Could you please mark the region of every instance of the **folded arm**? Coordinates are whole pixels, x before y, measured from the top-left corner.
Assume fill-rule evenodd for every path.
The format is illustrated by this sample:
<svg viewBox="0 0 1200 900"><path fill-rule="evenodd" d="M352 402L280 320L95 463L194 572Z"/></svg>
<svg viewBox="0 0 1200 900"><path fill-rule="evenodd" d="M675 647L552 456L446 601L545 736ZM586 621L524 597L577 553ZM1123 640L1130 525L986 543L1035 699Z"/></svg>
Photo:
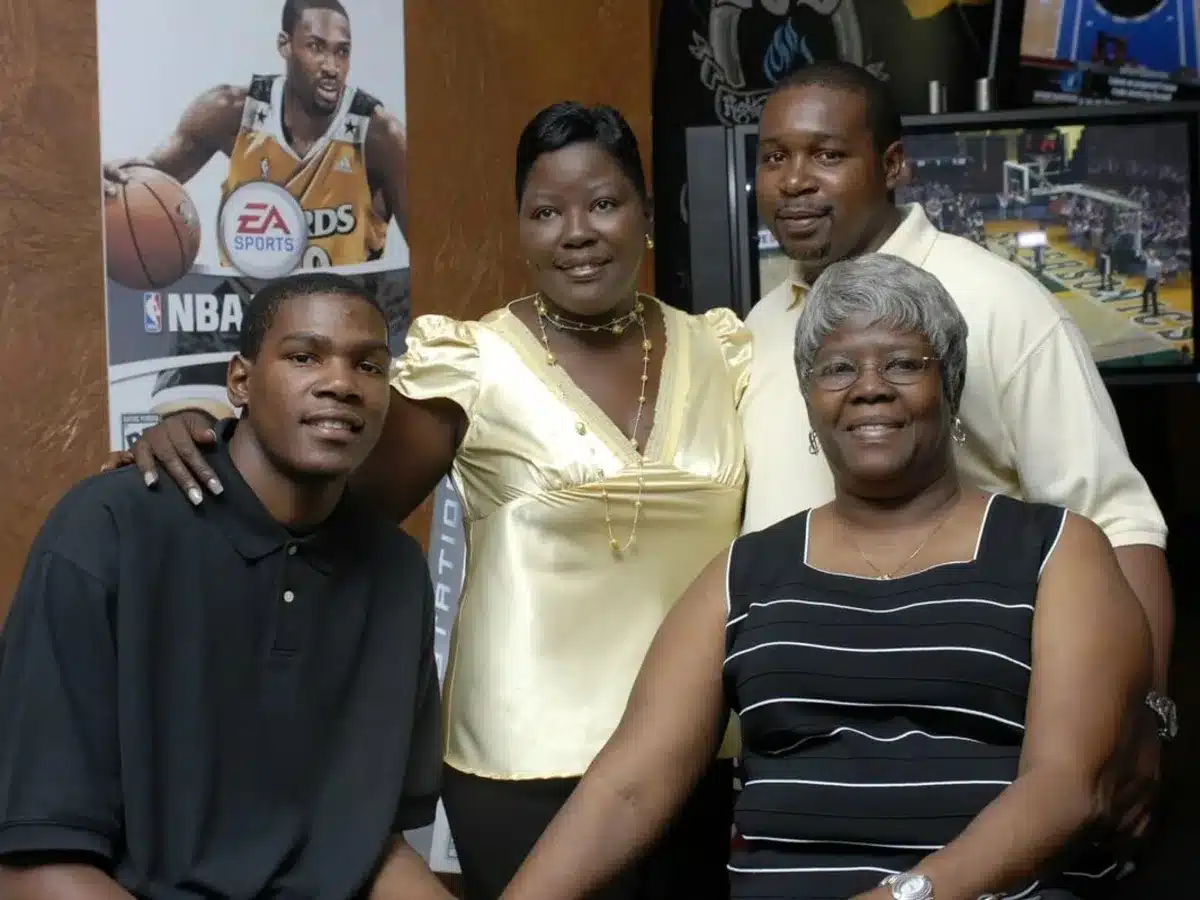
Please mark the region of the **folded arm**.
<svg viewBox="0 0 1200 900"><path fill-rule="evenodd" d="M913 869L931 879L938 900L974 900L984 893L1017 890L1036 880L1074 842L1088 835L1093 827L1108 824L1114 792L1129 761L1132 717L1149 715L1142 702L1151 680L1151 644L1145 618L1123 576L1107 539L1097 527L1082 517L1070 515L1040 580L1034 621L1032 673L1020 767L1017 779L975 818L958 838ZM877 889L861 899L884 900L891 894Z"/></svg>
<svg viewBox="0 0 1200 900"><path fill-rule="evenodd" d="M650 647L620 724L503 895L501 900L567 900L586 897L613 878L650 846L681 806L717 751L728 716L724 698L722 672L725 649L725 579L727 553L723 553L706 568L667 617Z"/></svg>

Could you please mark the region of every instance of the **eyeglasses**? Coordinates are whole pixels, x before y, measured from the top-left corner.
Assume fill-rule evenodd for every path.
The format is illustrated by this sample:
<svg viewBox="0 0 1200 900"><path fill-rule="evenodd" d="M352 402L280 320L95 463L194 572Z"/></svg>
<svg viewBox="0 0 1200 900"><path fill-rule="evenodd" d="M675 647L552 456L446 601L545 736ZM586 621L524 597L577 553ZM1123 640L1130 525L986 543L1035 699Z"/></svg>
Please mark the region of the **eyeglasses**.
<svg viewBox="0 0 1200 900"><path fill-rule="evenodd" d="M846 390L858 381L864 372L874 368L883 380L895 386L911 385L917 383L930 368L940 362L939 358L930 356L918 357L901 356L889 359L881 364L869 363L860 364L846 359L829 360L811 368L808 373L811 381L822 390L833 392Z"/></svg>

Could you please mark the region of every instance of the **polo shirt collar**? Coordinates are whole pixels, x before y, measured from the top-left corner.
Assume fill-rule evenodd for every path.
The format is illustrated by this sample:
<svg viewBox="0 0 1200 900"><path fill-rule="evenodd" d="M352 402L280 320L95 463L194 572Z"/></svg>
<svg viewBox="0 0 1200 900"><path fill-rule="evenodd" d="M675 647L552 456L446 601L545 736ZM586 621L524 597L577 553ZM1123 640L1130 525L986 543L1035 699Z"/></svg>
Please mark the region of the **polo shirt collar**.
<svg viewBox="0 0 1200 900"><path fill-rule="evenodd" d="M221 525L222 531L238 553L250 562L262 559L289 546L296 546L313 565L328 573L344 553L353 551L357 517L353 510L354 503L347 491L327 519L313 531L298 537L274 519L234 465L229 452L229 444L238 425L238 419L227 419L218 424L216 450L208 458L224 489L221 494L206 499L203 506Z"/></svg>
<svg viewBox="0 0 1200 900"><path fill-rule="evenodd" d="M900 257L917 266L923 266L937 239L939 232L928 219L919 203L907 204L905 215L896 229L877 251ZM792 296L788 308L794 307L803 297L810 287L802 278L798 266L794 266L791 278Z"/></svg>

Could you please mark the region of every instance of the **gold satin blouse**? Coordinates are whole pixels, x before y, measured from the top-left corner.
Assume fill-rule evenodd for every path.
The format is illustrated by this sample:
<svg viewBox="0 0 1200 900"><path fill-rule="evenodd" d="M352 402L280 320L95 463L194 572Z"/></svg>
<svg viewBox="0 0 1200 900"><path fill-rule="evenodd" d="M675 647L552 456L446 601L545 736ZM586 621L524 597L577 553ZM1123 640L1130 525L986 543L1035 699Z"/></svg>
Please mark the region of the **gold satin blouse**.
<svg viewBox="0 0 1200 900"><path fill-rule="evenodd" d="M647 443L641 513L634 546L619 556L610 549L601 490L607 490L615 535L623 542L629 534L637 491L637 457L627 438L562 370L548 365L542 342L506 307L474 323L428 314L411 323L405 355L394 365L392 384L403 395L418 400L448 398L465 410L469 424L450 473L463 502L467 547L466 574L445 682L446 762L461 771L498 780L581 776L617 726L647 649L665 615L707 563L739 534L747 469L737 408L747 383L751 349L750 333L729 309L692 316L661 303L667 342L652 431ZM732 727L724 755L733 749Z"/></svg>

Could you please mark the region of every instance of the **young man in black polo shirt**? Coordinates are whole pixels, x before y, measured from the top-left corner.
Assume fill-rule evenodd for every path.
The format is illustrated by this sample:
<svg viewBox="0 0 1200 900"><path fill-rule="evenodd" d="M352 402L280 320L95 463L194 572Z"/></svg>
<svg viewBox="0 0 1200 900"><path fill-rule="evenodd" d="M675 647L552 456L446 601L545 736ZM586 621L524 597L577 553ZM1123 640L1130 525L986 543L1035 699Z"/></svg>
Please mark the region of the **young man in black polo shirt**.
<svg viewBox="0 0 1200 900"><path fill-rule="evenodd" d="M210 458L226 489L203 507L187 503L169 478L148 492L135 466L92 478L73 488L51 513L31 551L0 644L0 896L7 900L95 898L333 900L450 897L401 834L433 819L440 774L440 698L432 647L434 607L427 569L419 546L392 525L364 510L345 492L346 479L377 441L389 402L386 319L356 284L330 274L305 274L268 285L248 305L240 353L229 365L228 395L243 417L217 426L219 449Z"/></svg>

